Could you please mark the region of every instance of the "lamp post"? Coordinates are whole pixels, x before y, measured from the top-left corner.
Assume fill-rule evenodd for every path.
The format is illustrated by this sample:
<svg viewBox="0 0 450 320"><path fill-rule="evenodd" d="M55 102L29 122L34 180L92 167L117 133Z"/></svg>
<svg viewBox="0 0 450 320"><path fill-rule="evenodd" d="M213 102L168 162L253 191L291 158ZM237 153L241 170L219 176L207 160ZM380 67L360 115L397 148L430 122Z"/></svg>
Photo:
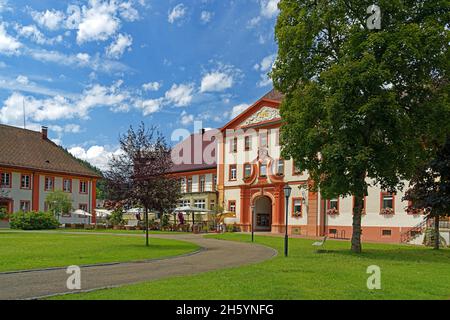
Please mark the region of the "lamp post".
<svg viewBox="0 0 450 320"><path fill-rule="evenodd" d="M288 255L288 210L289 198L291 194L292 189L287 183L284 188L284 192L286 200L286 204L285 209L286 209L285 226L285 257L289 256Z"/></svg>
<svg viewBox="0 0 450 320"><path fill-rule="evenodd" d="M251 209L252 218L251 221L252 221L251 224L252 240L253 243L254 241L254 221L255 211L254 213L255 206L253 205L252 204Z"/></svg>

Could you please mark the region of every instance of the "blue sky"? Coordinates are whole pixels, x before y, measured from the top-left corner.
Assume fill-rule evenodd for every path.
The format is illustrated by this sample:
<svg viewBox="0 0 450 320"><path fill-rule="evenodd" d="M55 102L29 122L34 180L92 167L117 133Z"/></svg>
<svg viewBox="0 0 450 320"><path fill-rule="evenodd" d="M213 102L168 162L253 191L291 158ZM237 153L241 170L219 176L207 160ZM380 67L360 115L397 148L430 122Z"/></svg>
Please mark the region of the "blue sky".
<svg viewBox="0 0 450 320"><path fill-rule="evenodd" d="M110 154L117 150L118 135L141 121L149 125L157 125L168 138L177 127L193 131L193 121L202 120L204 128L219 127L273 87L266 75L270 70L277 50L273 30L278 12L276 6L278 0L168 0L105 0L67 1L45 0L34 1L0 0L0 123L23 127L23 104L25 104L27 129L38 130L42 124L50 127L50 138L76 155L104 168Z"/></svg>

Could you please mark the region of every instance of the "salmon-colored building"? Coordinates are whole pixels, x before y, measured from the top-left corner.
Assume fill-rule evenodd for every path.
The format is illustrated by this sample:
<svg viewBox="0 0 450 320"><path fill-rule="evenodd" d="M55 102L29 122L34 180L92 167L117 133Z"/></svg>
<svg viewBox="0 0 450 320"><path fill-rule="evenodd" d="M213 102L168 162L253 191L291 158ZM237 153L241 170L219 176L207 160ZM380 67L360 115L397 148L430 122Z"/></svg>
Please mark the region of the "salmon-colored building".
<svg viewBox="0 0 450 320"><path fill-rule="evenodd" d="M82 164L65 150L48 139L48 128L42 127L42 132L37 132L4 125L0 125L0 208L4 208L9 213L20 211L43 211L47 210L46 197L51 191L61 190L67 193L72 200L74 209L82 209L94 215L91 222L95 223L96 181L102 177Z"/></svg>

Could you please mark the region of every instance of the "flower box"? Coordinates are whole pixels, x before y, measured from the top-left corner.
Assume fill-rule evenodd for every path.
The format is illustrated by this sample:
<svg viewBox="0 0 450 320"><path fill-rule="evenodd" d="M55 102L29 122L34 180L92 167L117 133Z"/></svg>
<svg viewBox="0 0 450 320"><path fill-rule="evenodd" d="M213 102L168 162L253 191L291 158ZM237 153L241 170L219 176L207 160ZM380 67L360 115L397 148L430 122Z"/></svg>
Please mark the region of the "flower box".
<svg viewBox="0 0 450 320"><path fill-rule="evenodd" d="M392 215L394 214L394 210L391 208L385 208L381 210L380 214L383 215Z"/></svg>
<svg viewBox="0 0 450 320"><path fill-rule="evenodd" d="M331 208L333 209L328 209L327 211L327 215L333 216L334 215L339 215L339 211L335 208Z"/></svg>

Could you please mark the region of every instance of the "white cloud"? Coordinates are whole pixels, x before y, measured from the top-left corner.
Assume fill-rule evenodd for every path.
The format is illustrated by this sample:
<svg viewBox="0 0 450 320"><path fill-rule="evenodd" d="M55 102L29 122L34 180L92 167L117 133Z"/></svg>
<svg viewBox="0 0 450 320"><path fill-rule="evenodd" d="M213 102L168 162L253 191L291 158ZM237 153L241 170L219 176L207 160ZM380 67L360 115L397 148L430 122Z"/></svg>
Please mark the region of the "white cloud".
<svg viewBox="0 0 450 320"><path fill-rule="evenodd" d="M60 65L78 67L87 67L92 69L95 71L100 71L105 73L120 72L124 72L130 70L127 66L118 61L106 59L98 54L92 57L90 57L88 61L86 54L82 53L67 55L63 53L56 51L51 51L43 49L28 49L27 54L34 59L38 61L45 62L55 63Z"/></svg>
<svg viewBox="0 0 450 320"><path fill-rule="evenodd" d="M17 82L21 84L25 85L29 83L29 81L28 77L21 75L19 75L16 79Z"/></svg>
<svg viewBox="0 0 450 320"><path fill-rule="evenodd" d="M37 25L32 25L22 26L16 23L15 28L15 29L19 36L23 37L28 38L34 42L41 45L45 44L52 45L56 43L62 42L63 38L61 35L59 35L53 38L46 38L44 34L35 26Z"/></svg>
<svg viewBox="0 0 450 320"><path fill-rule="evenodd" d="M7 34L5 27L5 23L1 22L0 23L0 54L11 55L20 53L18 52L19 48L23 45L13 37Z"/></svg>
<svg viewBox="0 0 450 320"><path fill-rule="evenodd" d="M84 64L88 64L90 61L90 55L86 53L78 53L76 56L79 61Z"/></svg>
<svg viewBox="0 0 450 320"><path fill-rule="evenodd" d="M220 92L232 87L233 85L233 76L224 72L220 72L216 71L218 72L213 72L206 74L203 78L201 82L201 87L200 92Z"/></svg>
<svg viewBox="0 0 450 320"><path fill-rule="evenodd" d="M247 27L249 28L253 28L257 26L260 22L261 21L261 17L260 16L252 18L249 22L248 20Z"/></svg>
<svg viewBox="0 0 450 320"><path fill-rule="evenodd" d="M187 9L185 5L181 3L177 5L170 11L169 10L168 18L168 22L172 24L178 20L183 18L186 14L187 13Z"/></svg>
<svg viewBox="0 0 450 320"><path fill-rule="evenodd" d="M8 0L0 0L0 13L5 11L9 11L12 9L9 7Z"/></svg>
<svg viewBox="0 0 450 320"><path fill-rule="evenodd" d="M51 121L66 119L80 118L84 119L88 118L91 110L98 107L109 107L112 111L121 110L126 105L130 98L130 94L126 91L119 88L120 84L116 83L109 87L107 87L97 84L85 89L81 95L76 97L66 97L61 95L40 99L29 96L25 96L17 92L13 92L4 102L2 107L0 107L0 122L13 125L21 122L23 118L23 105L25 102L27 118L34 122ZM22 83L28 80L22 79Z"/></svg>
<svg viewBox="0 0 450 320"><path fill-rule="evenodd" d="M261 14L264 17L268 18L272 18L278 14L278 6L279 0L260 0Z"/></svg>
<svg viewBox="0 0 450 320"><path fill-rule="evenodd" d="M150 82L142 85L143 90L148 91L158 91L161 87L161 83L157 82Z"/></svg>
<svg viewBox="0 0 450 320"><path fill-rule="evenodd" d="M124 2L119 4L119 12L121 17L126 20L132 22L139 19L139 14L137 10L132 6L132 2L130 1L126 2ZM145 3L143 4L140 5L145 5Z"/></svg>
<svg viewBox="0 0 450 320"><path fill-rule="evenodd" d="M39 25L46 28L50 30L56 30L60 28L64 19L65 19L65 15L63 12L55 10L47 10L44 12L31 11L31 15L34 21Z"/></svg>
<svg viewBox="0 0 450 320"><path fill-rule="evenodd" d="M231 112L230 114L230 118L232 119L236 117L248 108L250 105L243 103L245 104L240 104L233 107Z"/></svg>
<svg viewBox="0 0 450 320"><path fill-rule="evenodd" d="M98 1L94 0L90 0L89 7L83 6L82 15L77 34L77 42L80 44L91 41L105 41L115 34L120 27L120 21L117 17L117 7L115 1L107 2Z"/></svg>
<svg viewBox="0 0 450 320"><path fill-rule="evenodd" d="M168 104L173 104L178 107L184 107L190 104L193 98L194 86L193 84L179 84L181 85L174 84L165 94L165 98Z"/></svg>
<svg viewBox="0 0 450 320"><path fill-rule="evenodd" d="M109 150L109 148L102 146L94 145L96 146L92 146L88 149L79 146L73 147L68 150L71 154L78 158L86 161L102 170L108 169L108 164L113 155L117 155L121 152L120 149L113 150Z"/></svg>
<svg viewBox="0 0 450 320"><path fill-rule="evenodd" d="M108 57L116 59L120 58L123 54L127 48L131 47L133 40L131 36L126 34L119 34L113 43L106 49L106 53Z"/></svg>
<svg viewBox="0 0 450 320"><path fill-rule="evenodd" d="M260 80L257 84L259 87L263 87L267 86L272 85L272 81L270 77L269 79L268 73L272 70L275 60L277 56L276 54L272 54L263 58L262 61L254 66L254 70L261 71Z"/></svg>
<svg viewBox="0 0 450 320"><path fill-rule="evenodd" d="M187 114L187 112L185 111L183 111L180 116L180 121L182 125L186 126L194 122L194 116L191 114Z"/></svg>
<svg viewBox="0 0 450 320"><path fill-rule="evenodd" d="M149 115L157 112L161 110L161 109L163 105L164 101L163 97L158 99L138 100L135 104L136 107L142 110L144 116L148 116Z"/></svg>
<svg viewBox="0 0 450 320"><path fill-rule="evenodd" d="M208 11L202 11L201 14L200 18L203 23L205 23L205 24L210 22L213 16L213 13Z"/></svg>

